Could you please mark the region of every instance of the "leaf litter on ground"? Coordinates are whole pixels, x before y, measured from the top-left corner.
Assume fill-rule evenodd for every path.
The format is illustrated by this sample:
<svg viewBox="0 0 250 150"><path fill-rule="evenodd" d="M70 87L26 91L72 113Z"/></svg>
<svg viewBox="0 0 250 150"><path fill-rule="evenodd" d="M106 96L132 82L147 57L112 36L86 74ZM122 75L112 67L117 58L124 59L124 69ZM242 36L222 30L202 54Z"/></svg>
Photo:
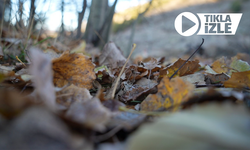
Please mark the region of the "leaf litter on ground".
<svg viewBox="0 0 250 150"><path fill-rule="evenodd" d="M249 138L237 130L237 126L228 124L237 122L229 120L231 115L234 119L241 114L241 119L237 119L239 127L246 119L246 113L237 111L244 106L243 100L248 100L249 86L249 57L243 53L229 59L225 57L205 66L197 60L184 60L180 58L170 65L166 65L162 58L158 59L150 57L135 64L129 62L124 65L127 60L115 43L110 42L105 45L100 56L90 57L85 49L89 46L83 41L79 41L75 47L69 44L72 50L68 52L66 47L62 47L63 44L55 44L55 47L45 47L45 51L29 49L31 61L25 64L30 72L25 71L21 72L13 71L15 67L0 65L0 72L3 76L0 86L7 88L16 86L15 82L18 76L30 75L19 88L15 88L16 92L9 90L0 90L2 98L0 100L0 126L4 132L0 132L0 149L14 149L18 147L28 149L39 147L43 149L94 149L103 143L117 145L125 145L129 149L148 148L161 146L181 148L187 144L186 148L195 149L197 145L190 146L189 142L194 143L203 138L200 148L225 148L231 147L244 149ZM144 125L151 123L152 129L145 133ZM208 136L218 136L217 140L201 136L210 131ZM232 141L239 137L241 145L227 142ZM227 106L221 103L231 101L230 111ZM222 127L221 122L225 121L223 131L217 133ZM209 122L208 124L198 123L202 121ZM199 138L190 139L191 135ZM34 141L26 146L27 141ZM164 124L158 124L162 119ZM191 131L186 126L193 127ZM21 133L16 134L12 129ZM168 142L160 143L163 139ZM41 45L50 41L46 40ZM220 88L216 87L219 82ZM179 140L184 141L181 145ZM48 49L53 50L48 53ZM209 114L209 118L205 117ZM210 147L206 143L210 143ZM226 137L231 132L230 136Z"/></svg>

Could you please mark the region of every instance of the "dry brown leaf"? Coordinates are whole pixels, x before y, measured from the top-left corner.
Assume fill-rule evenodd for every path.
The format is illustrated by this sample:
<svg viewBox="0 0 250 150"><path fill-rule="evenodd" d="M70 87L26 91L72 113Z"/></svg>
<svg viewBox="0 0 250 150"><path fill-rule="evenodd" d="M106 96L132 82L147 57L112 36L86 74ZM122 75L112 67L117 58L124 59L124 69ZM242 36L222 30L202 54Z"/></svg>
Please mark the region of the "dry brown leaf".
<svg viewBox="0 0 250 150"><path fill-rule="evenodd" d="M130 85L125 82L122 83L123 89L117 94L120 101L125 102L123 103L128 103L134 100L139 101L141 101L145 99L149 94L156 93L157 91L156 87L157 83L155 80L151 80L144 77L145 78L143 78L136 82L136 84Z"/></svg>
<svg viewBox="0 0 250 150"><path fill-rule="evenodd" d="M18 91L14 90L13 89L9 90L2 88L4 89L0 89L0 114L9 119L13 118L20 114L21 113L28 107L32 104L30 99L29 98L24 96L25 95L21 95Z"/></svg>
<svg viewBox="0 0 250 150"><path fill-rule="evenodd" d="M158 70L162 67L161 66L157 64L159 64L158 60L154 58L150 58L147 62L142 62L141 64L145 69L152 70L153 71Z"/></svg>
<svg viewBox="0 0 250 150"><path fill-rule="evenodd" d="M173 78L170 82L168 77L164 77L158 86L158 90L157 94L153 94L148 96L141 104L141 110L148 111L153 111L161 109L167 109L173 106L175 106L185 101L187 101L192 94L194 87L194 85L188 82L184 82L180 77Z"/></svg>
<svg viewBox="0 0 250 150"><path fill-rule="evenodd" d="M250 88L250 71L245 71L243 72L233 72L231 78L228 80L224 82L224 87L229 88Z"/></svg>
<svg viewBox="0 0 250 150"><path fill-rule="evenodd" d="M72 85L69 86L63 89L62 91L58 92L57 93L57 97L56 101L58 105L62 108L60 109L67 109L73 102L77 101L81 102L82 101L91 99L92 97L89 92L90 91L85 88L81 88L76 86L72 84Z"/></svg>
<svg viewBox="0 0 250 150"><path fill-rule="evenodd" d="M121 50L116 46L114 42L110 42L106 44L103 49L102 53L99 58L99 61L100 65L105 65L111 68L117 68L119 66L124 64L126 60L126 59L122 54Z"/></svg>
<svg viewBox="0 0 250 150"><path fill-rule="evenodd" d="M30 107L21 114L16 118L9 122L8 122L1 128L2 130L0 134L0 150L18 150L16 149L24 150L35 150L33 149L40 150L74 150L71 139L71 134L69 130L63 121L59 119L56 115L47 109L42 107Z"/></svg>
<svg viewBox="0 0 250 150"><path fill-rule="evenodd" d="M30 51L32 64L30 66L30 72L33 77L32 80L34 82L35 90L34 92L35 96L49 107L53 109L56 107L56 101L55 103L56 98L55 95L55 91L52 79L53 79L53 75L52 70L51 61L45 54L40 51L36 49L31 49Z"/></svg>
<svg viewBox="0 0 250 150"><path fill-rule="evenodd" d="M73 84L79 87L90 89L92 88L92 81L96 78L94 70L95 66L94 65L87 57L82 54L75 54L77 53L70 54L68 50L62 54L62 56L53 60L54 80L54 84L58 87L62 87L68 83Z"/></svg>
<svg viewBox="0 0 250 150"><path fill-rule="evenodd" d="M71 105L66 113L66 117L76 122L83 124L87 127L95 130L102 131L106 128L105 127L106 124L109 120L111 116L111 112L105 107L103 106L98 98L94 97L94 98L87 100L86 100L83 102L76 101Z"/></svg>
<svg viewBox="0 0 250 150"><path fill-rule="evenodd" d="M198 60L193 60L195 61L188 61L177 73L174 77L179 76L184 76L190 74L192 74L199 70L200 67L199 62ZM165 76L165 75L169 77L171 77L174 73L177 70L183 65L186 60L182 60L180 57L176 62L166 68L162 70L161 71L160 76L161 74L161 77Z"/></svg>
<svg viewBox="0 0 250 150"><path fill-rule="evenodd" d="M242 60L248 62L249 65L250 63L250 55L246 53L237 53L236 58L240 60Z"/></svg>
<svg viewBox="0 0 250 150"><path fill-rule="evenodd" d="M229 77L229 76L223 73L217 74L211 74L207 73L205 76L206 85L207 84L213 84L222 83L230 78Z"/></svg>

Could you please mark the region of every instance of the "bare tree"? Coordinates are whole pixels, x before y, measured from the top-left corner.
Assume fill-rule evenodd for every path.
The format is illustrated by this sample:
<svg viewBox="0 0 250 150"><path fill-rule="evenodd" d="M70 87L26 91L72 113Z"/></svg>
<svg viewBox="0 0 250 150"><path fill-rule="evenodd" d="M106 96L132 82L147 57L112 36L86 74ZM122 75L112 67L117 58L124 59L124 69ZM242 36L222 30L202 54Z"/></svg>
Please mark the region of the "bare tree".
<svg viewBox="0 0 250 150"><path fill-rule="evenodd" d="M77 33L76 38L80 38L81 36L81 28L83 17L84 17L87 5L87 0L83 0L82 11L80 12L78 12L78 20Z"/></svg>
<svg viewBox="0 0 250 150"><path fill-rule="evenodd" d="M23 8L24 0L19 0L18 3L18 11L19 19L17 19L18 25L20 28L24 27L23 18Z"/></svg>
<svg viewBox="0 0 250 150"><path fill-rule="evenodd" d="M96 46L100 46L107 42L109 37L109 33L110 27L112 23L112 19L114 14L115 7L117 3L118 0L115 0L115 1L111 7L109 7L108 2L108 0L101 0L103 1L97 0L92 0L92 1L90 9L90 13L84 37L87 43L92 43ZM102 39L102 43L100 42Z"/></svg>
<svg viewBox="0 0 250 150"><path fill-rule="evenodd" d="M37 0L31 0L30 7L29 20L29 24L28 28L30 29L33 28L34 18L36 8L35 5L35 1Z"/></svg>
<svg viewBox="0 0 250 150"><path fill-rule="evenodd" d="M61 0L61 8L60 6L62 16L61 17L61 29L60 33L63 34L64 34L65 30L64 21L64 15L65 5L65 1L63 0Z"/></svg>

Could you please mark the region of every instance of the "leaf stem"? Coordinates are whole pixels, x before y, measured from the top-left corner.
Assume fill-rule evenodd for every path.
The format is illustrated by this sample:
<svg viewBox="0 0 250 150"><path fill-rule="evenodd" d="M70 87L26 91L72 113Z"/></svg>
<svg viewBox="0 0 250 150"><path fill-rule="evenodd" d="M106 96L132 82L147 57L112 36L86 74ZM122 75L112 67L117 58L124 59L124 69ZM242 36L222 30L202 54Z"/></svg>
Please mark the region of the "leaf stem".
<svg viewBox="0 0 250 150"><path fill-rule="evenodd" d="M176 75L179 70L188 62L191 57L193 57L194 54L200 49L204 42L204 40L202 37L202 42L199 47L194 51L196 52L193 52L191 56L179 67L169 79L170 81L174 76L175 75Z"/></svg>

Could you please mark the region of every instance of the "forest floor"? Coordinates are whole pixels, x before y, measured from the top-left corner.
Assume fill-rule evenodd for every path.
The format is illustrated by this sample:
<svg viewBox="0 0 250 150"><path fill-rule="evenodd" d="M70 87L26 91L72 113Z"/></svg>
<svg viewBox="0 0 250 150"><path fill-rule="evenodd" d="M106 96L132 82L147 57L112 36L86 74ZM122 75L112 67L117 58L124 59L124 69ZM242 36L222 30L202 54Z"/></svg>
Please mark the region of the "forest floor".
<svg viewBox="0 0 250 150"><path fill-rule="evenodd" d="M21 31L13 35L11 29L4 28L0 50L0 150L83 150L120 150L185 149L189 150L222 149L239 149L248 150L250 138L250 64L250 55L241 52L249 52L249 24L247 7L250 5L249 1L242 1L243 16L236 36L199 36L183 37L177 34L173 26L175 16L184 11L199 12L230 12L231 1L221 1L217 3L205 4L179 9L149 17L141 24L137 26L135 40L130 54L136 52L132 58L124 56L118 46L123 50L130 33L130 29L117 33L114 37L116 42L108 42L101 51L86 44L85 41L73 40L67 37L60 39L32 35L26 39ZM205 49L205 54L200 53L201 49Z"/></svg>

